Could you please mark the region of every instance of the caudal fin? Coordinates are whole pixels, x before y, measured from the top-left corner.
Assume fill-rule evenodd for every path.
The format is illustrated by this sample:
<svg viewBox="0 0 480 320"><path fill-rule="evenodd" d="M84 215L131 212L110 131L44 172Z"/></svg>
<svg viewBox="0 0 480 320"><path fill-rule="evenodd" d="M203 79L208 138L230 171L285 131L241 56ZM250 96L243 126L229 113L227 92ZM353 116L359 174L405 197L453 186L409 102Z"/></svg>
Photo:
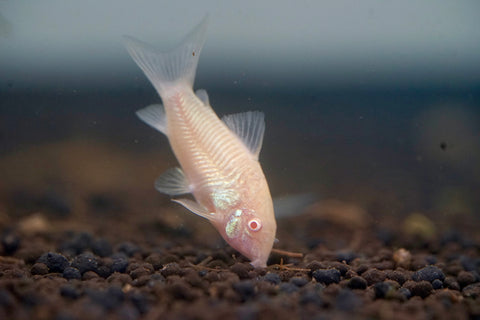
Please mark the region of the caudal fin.
<svg viewBox="0 0 480 320"><path fill-rule="evenodd" d="M152 46L146 43L129 36L124 36L124 43L129 53L137 64L143 71L161 96L168 86L183 84L193 87L196 70L200 54L205 41L208 22L208 16L206 16L184 39L179 46L172 50L167 52L163 52Z"/></svg>

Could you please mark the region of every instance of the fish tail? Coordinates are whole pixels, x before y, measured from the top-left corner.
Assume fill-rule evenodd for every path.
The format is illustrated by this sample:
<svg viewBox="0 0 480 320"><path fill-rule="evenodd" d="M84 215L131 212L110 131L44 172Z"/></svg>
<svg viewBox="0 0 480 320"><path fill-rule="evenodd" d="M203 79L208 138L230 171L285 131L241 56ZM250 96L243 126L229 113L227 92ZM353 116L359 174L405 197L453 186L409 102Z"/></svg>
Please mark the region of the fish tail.
<svg viewBox="0 0 480 320"><path fill-rule="evenodd" d="M206 31L208 23L208 16L206 16L184 39L177 47L170 51L163 52L152 46L146 43L129 36L124 36L124 43L130 55L137 64L143 71L161 96L172 86L187 85L192 89L199 57L206 37Z"/></svg>

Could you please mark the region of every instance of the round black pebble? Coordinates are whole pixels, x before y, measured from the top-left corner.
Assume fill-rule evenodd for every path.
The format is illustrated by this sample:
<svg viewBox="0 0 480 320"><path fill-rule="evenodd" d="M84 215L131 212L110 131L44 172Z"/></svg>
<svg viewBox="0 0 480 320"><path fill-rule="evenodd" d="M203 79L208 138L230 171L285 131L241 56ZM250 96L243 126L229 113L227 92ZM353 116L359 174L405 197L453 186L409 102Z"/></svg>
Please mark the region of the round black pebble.
<svg viewBox="0 0 480 320"><path fill-rule="evenodd" d="M63 276L64 278L69 280L72 279L81 279L81 275L80 271L76 268L72 267L67 267L63 272Z"/></svg>
<svg viewBox="0 0 480 320"><path fill-rule="evenodd" d="M290 294L298 291L300 289L297 286L289 282L287 283L281 283L280 286L280 291L284 292L285 293Z"/></svg>
<svg viewBox="0 0 480 320"><path fill-rule="evenodd" d="M395 290L391 283L385 282L379 282L374 285L375 296L377 299L381 299L390 297Z"/></svg>
<svg viewBox="0 0 480 320"><path fill-rule="evenodd" d="M316 281L327 285L330 284L334 283L338 283L340 282L341 272L336 269L318 269L313 272L312 275L315 279Z"/></svg>
<svg viewBox="0 0 480 320"><path fill-rule="evenodd" d="M70 239L66 240L61 247L61 251L66 254L75 255L79 254L90 248L93 238L91 234L87 232L77 233L72 235Z"/></svg>
<svg viewBox="0 0 480 320"><path fill-rule="evenodd" d="M5 232L1 237L1 243L3 247L5 254L10 255L14 253L18 248L20 244L20 240L18 236L14 233L10 232Z"/></svg>
<svg viewBox="0 0 480 320"><path fill-rule="evenodd" d="M362 303L360 299L353 291L345 289L342 289L338 294L335 300L335 308L339 310L346 311L350 311L350 312L356 309L362 305Z"/></svg>
<svg viewBox="0 0 480 320"><path fill-rule="evenodd" d="M113 251L112 247L109 241L105 239L101 238L99 239L94 240L91 246L93 253L101 257L105 257L111 255Z"/></svg>
<svg viewBox="0 0 480 320"><path fill-rule="evenodd" d="M406 288L403 287L398 290L398 293L406 299L407 299L407 300L411 298L412 294L410 290Z"/></svg>
<svg viewBox="0 0 480 320"><path fill-rule="evenodd" d="M71 285L65 285L60 288L60 292L61 296L73 299L75 299L79 298L81 294L80 293L78 289Z"/></svg>
<svg viewBox="0 0 480 320"><path fill-rule="evenodd" d="M349 263L354 260L357 256L354 252L348 251L344 252L337 252L336 257L337 261L341 262L346 261L344 262Z"/></svg>
<svg viewBox="0 0 480 320"><path fill-rule="evenodd" d="M84 253L75 257L73 261L72 262L71 266L78 269L81 273L82 274L88 271L92 271L97 272L98 264L97 260L93 254L89 253Z"/></svg>
<svg viewBox="0 0 480 320"><path fill-rule="evenodd" d="M132 257L135 253L137 253L141 251L139 247L133 243L131 242L123 242L117 246L116 251L121 253L125 253L128 257Z"/></svg>
<svg viewBox="0 0 480 320"><path fill-rule="evenodd" d="M97 270L98 275L104 278L105 278L109 277L112 273L111 268L105 265L102 265L98 267Z"/></svg>
<svg viewBox="0 0 480 320"><path fill-rule="evenodd" d="M351 278L348 284L348 287L352 289L361 289L363 290L367 288L367 281L363 278L358 276L354 276L356 277Z"/></svg>
<svg viewBox="0 0 480 320"><path fill-rule="evenodd" d="M298 287L302 287L306 285L309 281L308 279L301 277L292 277L289 282L293 284Z"/></svg>
<svg viewBox="0 0 480 320"><path fill-rule="evenodd" d="M43 254L37 261L38 263L42 263L46 265L49 269L50 272L56 272L61 273L63 272L65 268L69 266L69 263L67 259L62 255L57 253L50 252Z"/></svg>
<svg viewBox="0 0 480 320"><path fill-rule="evenodd" d="M15 299L9 291L5 289L1 288L0 289L0 306L3 307L13 307L13 306L15 303Z"/></svg>
<svg viewBox="0 0 480 320"><path fill-rule="evenodd" d="M262 278L266 281L271 283L275 285L279 285L277 284L281 283L281 279L279 275L276 273L268 273Z"/></svg>
<svg viewBox="0 0 480 320"><path fill-rule="evenodd" d="M120 306L123 302L124 298L124 294L120 287L112 286L105 290L96 290L90 289L86 291L87 294L93 302L102 306L106 310L111 310L115 308Z"/></svg>
<svg viewBox="0 0 480 320"><path fill-rule="evenodd" d="M412 279L417 282L422 281L426 281L431 282L435 280L436 279L440 279L438 280L442 281L446 278L443 272L438 267L432 266L428 266L419 270L412 275Z"/></svg>
<svg viewBox="0 0 480 320"><path fill-rule="evenodd" d="M255 283L250 280L243 280L245 281L240 281L233 284L233 288L240 296L243 301L245 301L255 296Z"/></svg>
<svg viewBox="0 0 480 320"><path fill-rule="evenodd" d="M117 253L111 256L113 262L111 266L111 273L115 272L124 273L126 270L129 264L127 256L123 253Z"/></svg>
<svg viewBox="0 0 480 320"><path fill-rule="evenodd" d="M432 285L433 289L438 290L438 289L442 289L443 287L443 283L441 280L437 279L434 279L436 280L432 281Z"/></svg>
<svg viewBox="0 0 480 320"><path fill-rule="evenodd" d="M133 292L131 296L130 295L130 299L134 306L136 307L140 314L144 314L148 312L149 308L149 304L148 299L145 295L139 292Z"/></svg>
<svg viewBox="0 0 480 320"><path fill-rule="evenodd" d="M308 290L300 296L299 300L300 304L304 305L309 304L313 304L318 306L322 306L323 301L318 293L311 290Z"/></svg>

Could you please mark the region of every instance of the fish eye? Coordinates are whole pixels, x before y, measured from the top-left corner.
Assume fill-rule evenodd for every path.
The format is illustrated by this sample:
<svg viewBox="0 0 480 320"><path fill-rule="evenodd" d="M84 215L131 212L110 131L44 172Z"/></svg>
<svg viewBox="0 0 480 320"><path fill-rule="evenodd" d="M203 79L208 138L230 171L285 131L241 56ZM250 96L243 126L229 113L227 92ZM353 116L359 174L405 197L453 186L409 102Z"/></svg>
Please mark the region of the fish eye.
<svg viewBox="0 0 480 320"><path fill-rule="evenodd" d="M252 231L259 231L262 227L261 221L258 219L253 219L248 222L248 228Z"/></svg>

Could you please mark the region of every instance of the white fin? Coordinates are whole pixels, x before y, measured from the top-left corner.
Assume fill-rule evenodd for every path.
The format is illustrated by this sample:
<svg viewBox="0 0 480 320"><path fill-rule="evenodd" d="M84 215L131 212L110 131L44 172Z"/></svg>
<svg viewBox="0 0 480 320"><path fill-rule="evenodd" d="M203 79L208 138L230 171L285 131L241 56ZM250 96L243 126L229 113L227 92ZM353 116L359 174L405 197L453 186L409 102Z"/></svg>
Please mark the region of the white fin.
<svg viewBox="0 0 480 320"><path fill-rule="evenodd" d="M302 214L308 206L312 205L316 201L316 197L310 193L303 194L288 195L273 199L274 211L276 218L283 218L290 217Z"/></svg>
<svg viewBox="0 0 480 320"><path fill-rule="evenodd" d="M167 135L166 114L163 105L159 104L155 104L146 107L137 111L136 110L136 115L143 121L154 128Z"/></svg>
<svg viewBox="0 0 480 320"><path fill-rule="evenodd" d="M233 114L224 116L222 119L227 126L239 137L254 156L255 156L257 160L262 146L264 133L265 129L264 114L258 111L248 111L248 112Z"/></svg>
<svg viewBox="0 0 480 320"><path fill-rule="evenodd" d="M124 43L129 53L137 64L144 72L161 96L167 87L180 83L184 83L192 87L200 54L205 40L208 21L208 16L206 16L199 25L196 26L184 39L179 46L172 50L167 52L163 52L152 46L146 43L129 36L124 36Z"/></svg>
<svg viewBox="0 0 480 320"><path fill-rule="evenodd" d="M173 196L190 193L191 191L187 180L181 168L177 167L170 169L163 173L155 182L155 188L160 192L169 195Z"/></svg>
<svg viewBox="0 0 480 320"><path fill-rule="evenodd" d="M177 203L183 206L190 211L200 216L212 221L217 219L217 218L214 213L210 212L204 207L199 204L195 201L188 199L185 198L181 199L172 199L172 201Z"/></svg>
<svg viewBox="0 0 480 320"><path fill-rule="evenodd" d="M204 106L210 106L209 98L207 93L206 90L202 89L200 89L195 92L195 93L198 98L206 105Z"/></svg>

